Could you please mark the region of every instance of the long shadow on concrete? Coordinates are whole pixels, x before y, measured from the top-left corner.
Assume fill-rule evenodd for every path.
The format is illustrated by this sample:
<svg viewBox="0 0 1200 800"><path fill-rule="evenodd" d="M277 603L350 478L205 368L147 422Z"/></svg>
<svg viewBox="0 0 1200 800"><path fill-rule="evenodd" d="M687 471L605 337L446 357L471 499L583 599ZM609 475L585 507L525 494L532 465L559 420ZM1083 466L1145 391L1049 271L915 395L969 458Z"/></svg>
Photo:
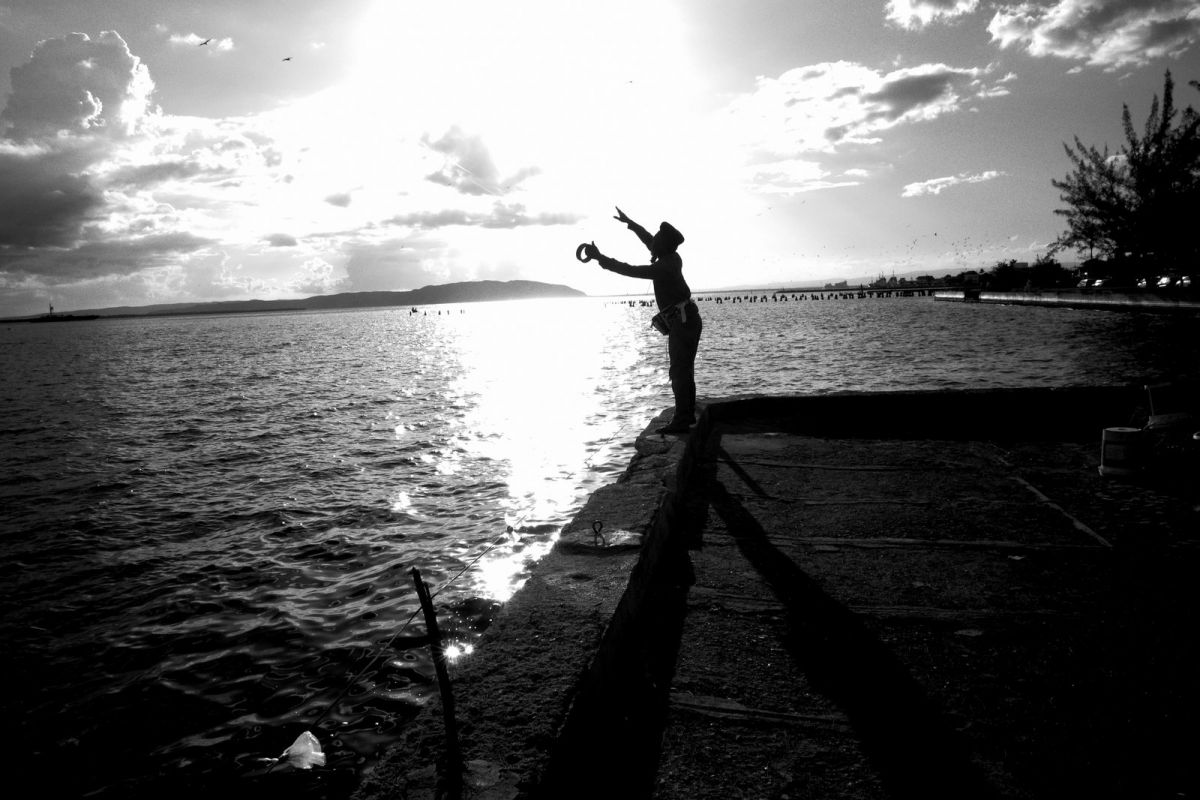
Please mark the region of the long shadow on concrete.
<svg viewBox="0 0 1200 800"><path fill-rule="evenodd" d="M560 800L564 798L646 798L652 794L661 738L667 712L670 687L677 662L688 589L693 579L690 560L679 538L680 529L665 518L673 516L672 509L662 508L652 526L664 539L655 556L647 556L645 549L589 675L584 675L580 692L574 699L544 775L529 795L536 800Z"/></svg>
<svg viewBox="0 0 1200 800"><path fill-rule="evenodd" d="M847 715L888 790L898 797L945 798L989 798L997 795L971 763L963 747L931 699L886 646L848 609L826 594L810 576L770 542L763 526L716 477L716 460L706 458L706 467L695 477L712 512L719 516L747 561L760 573L786 610L789 640L785 643L797 665L805 672L815 688L833 700ZM739 470L733 458L719 448L719 433L708 451L718 453L726 466ZM739 473L750 487L756 486L745 471Z"/></svg>

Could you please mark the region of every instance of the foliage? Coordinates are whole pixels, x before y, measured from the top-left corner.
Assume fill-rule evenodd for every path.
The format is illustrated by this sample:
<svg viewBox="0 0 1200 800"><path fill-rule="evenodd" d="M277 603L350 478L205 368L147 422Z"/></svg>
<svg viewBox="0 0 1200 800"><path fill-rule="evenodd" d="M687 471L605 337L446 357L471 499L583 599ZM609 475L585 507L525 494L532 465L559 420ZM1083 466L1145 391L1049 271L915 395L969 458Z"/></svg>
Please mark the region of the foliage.
<svg viewBox="0 0 1200 800"><path fill-rule="evenodd" d="M1076 279L1073 273L1063 267L1052 255L1042 255L1031 265L1023 264L1015 260L999 261L986 273L984 281L987 289L993 291L1010 291L1026 289L1047 289L1067 287L1073 285Z"/></svg>
<svg viewBox="0 0 1200 800"><path fill-rule="evenodd" d="M985 283L987 289L993 291L1010 291L1023 288L1026 283L1026 274L1028 269L1019 267L1017 260L999 261L987 272Z"/></svg>
<svg viewBox="0 0 1200 800"><path fill-rule="evenodd" d="M1075 272L1064 267L1051 255L1041 255L1030 268L1030 281L1033 286L1040 288L1061 288L1073 286L1077 279Z"/></svg>
<svg viewBox="0 0 1200 800"><path fill-rule="evenodd" d="M1180 113L1174 105L1172 80L1169 70L1165 76L1162 101L1155 95L1142 135L1136 133L1127 104L1123 108L1123 123L1126 142L1116 154L1083 144L1076 135L1074 147L1063 143L1074 169L1064 179L1051 181L1068 207L1055 210L1067 220L1068 230L1060 236L1054 247L1100 252L1125 279L1157 271L1193 266L1200 255L1200 243L1189 223L1200 203L1200 115L1190 106ZM1200 90L1198 80L1189 84Z"/></svg>

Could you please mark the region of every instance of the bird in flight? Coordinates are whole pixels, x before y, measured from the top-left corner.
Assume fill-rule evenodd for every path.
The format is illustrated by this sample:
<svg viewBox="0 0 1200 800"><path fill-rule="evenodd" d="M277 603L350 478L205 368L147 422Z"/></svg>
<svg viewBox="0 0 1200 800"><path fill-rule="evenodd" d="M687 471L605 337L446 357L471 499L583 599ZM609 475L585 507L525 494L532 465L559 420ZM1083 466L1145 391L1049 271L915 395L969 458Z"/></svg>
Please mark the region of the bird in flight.
<svg viewBox="0 0 1200 800"><path fill-rule="evenodd" d="M200 42L198 46L204 46L209 44L212 40L212 38L210 37L201 42Z"/></svg>

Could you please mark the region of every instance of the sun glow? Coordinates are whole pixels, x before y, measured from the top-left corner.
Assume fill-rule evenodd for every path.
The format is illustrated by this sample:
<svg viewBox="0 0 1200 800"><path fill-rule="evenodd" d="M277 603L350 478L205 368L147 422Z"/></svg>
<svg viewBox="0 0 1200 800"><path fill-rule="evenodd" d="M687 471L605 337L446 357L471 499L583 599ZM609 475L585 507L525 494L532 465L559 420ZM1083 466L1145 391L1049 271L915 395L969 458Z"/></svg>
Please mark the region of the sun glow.
<svg viewBox="0 0 1200 800"><path fill-rule="evenodd" d="M391 121L447 126L457 124L494 136L499 146L516 148L533 143L526 155L542 154L564 127L602 123L588 109L636 109L647 94L670 88L669 97L686 92L686 60L667 32L678 25L663 3L624 0L586 7L549 0L506 4L477 0L444 4L386 1L375 4L363 19L353 81L367 90Z"/></svg>
<svg viewBox="0 0 1200 800"><path fill-rule="evenodd" d="M254 119L279 156L279 165L259 171L252 204L226 203L224 239L240 239L242 261L262 273L275 261L295 267L310 260L326 265L330 283L347 276L347 241L356 247L400 251L423 282L515 277L569 284L596 295L637 288L575 263L571 255L580 240L612 235L600 241L617 257L642 264L646 253L607 220L617 202L650 227L667 218L680 225L704 260L689 262L698 287L719 279L705 276L737 256L712 241L748 214L736 152L719 126L709 124L698 110L704 97L674 10L663 1L627 0L583 7L543 0L513 6L477 0L440 4L384 1L369 6L357 27L355 60L342 84ZM279 232L297 240L290 248L268 246L263 238ZM398 283L354 288L412 288Z"/></svg>
<svg viewBox="0 0 1200 800"><path fill-rule="evenodd" d="M546 204L579 201L581 186L594 190L611 178L615 186L630 186L629 176L661 173L666 161L688 146L678 135L699 92L679 32L680 23L666 3L626 0L584 6L547 0L509 4L471 0L449 4L381 1L370 8L360 26L358 59L352 72L353 91L371 108L376 124L419 143L421 137L438 137L454 127L482 139L503 175L536 168L537 178L521 185L521 201Z"/></svg>

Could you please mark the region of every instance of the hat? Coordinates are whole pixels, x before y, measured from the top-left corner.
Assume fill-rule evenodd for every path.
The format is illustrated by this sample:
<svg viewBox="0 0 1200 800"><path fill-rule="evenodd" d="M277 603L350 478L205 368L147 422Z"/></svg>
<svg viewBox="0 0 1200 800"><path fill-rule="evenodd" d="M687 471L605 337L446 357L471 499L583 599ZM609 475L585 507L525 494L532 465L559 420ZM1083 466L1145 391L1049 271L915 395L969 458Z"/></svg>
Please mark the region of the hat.
<svg viewBox="0 0 1200 800"><path fill-rule="evenodd" d="M658 235L664 243L671 248L675 249L685 241L684 236L675 228L670 223L663 221L659 227Z"/></svg>

